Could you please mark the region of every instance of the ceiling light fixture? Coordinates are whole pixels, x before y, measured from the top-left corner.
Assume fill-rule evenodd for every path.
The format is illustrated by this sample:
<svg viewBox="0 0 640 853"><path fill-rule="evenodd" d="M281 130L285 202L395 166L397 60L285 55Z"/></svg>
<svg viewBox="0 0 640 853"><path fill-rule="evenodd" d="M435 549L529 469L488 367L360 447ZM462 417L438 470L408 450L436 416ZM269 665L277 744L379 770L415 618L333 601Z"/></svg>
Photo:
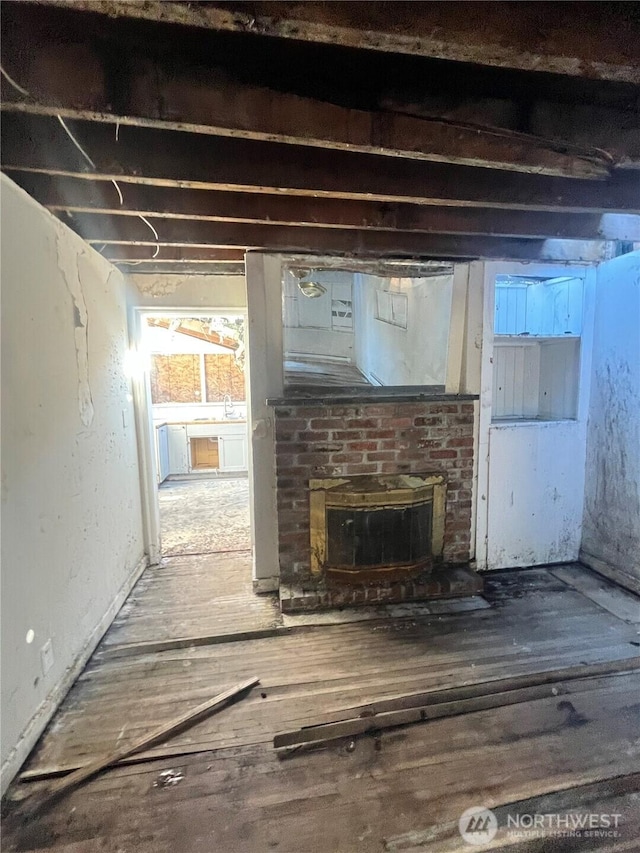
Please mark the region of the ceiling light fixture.
<svg viewBox="0 0 640 853"><path fill-rule="evenodd" d="M312 271L308 269L291 269L290 272L297 280L298 287L302 294L309 298L317 298L325 294L328 290L323 285L310 279Z"/></svg>

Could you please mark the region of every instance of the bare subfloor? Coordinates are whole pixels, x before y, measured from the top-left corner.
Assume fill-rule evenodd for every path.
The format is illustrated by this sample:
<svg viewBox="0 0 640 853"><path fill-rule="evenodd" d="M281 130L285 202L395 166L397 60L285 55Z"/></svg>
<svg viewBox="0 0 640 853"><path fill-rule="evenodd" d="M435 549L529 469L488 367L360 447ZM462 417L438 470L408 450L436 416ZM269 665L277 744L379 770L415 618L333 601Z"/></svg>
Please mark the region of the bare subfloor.
<svg viewBox="0 0 640 853"><path fill-rule="evenodd" d="M247 477L240 478L221 477L177 480L167 480L158 489L161 523L162 554L167 555L204 554L214 552L247 550L251 548L249 521L249 482Z"/></svg>
<svg viewBox="0 0 640 853"><path fill-rule="evenodd" d="M25 767L24 778L9 790L2 849L56 853L235 853L351 853L355 851L420 851L424 853L497 848L522 851L636 850L640 829L640 666L636 599L609 586L587 570L574 565L565 571L538 569L493 573L487 580L487 607L329 625L286 627L202 638L202 644L168 640L161 651L126 645L152 599L164 596L157 574L120 621L79 678ZM236 703L123 765L105 772L47 808L37 809L37 797L51 781L46 776L77 767L135 739L254 674L261 684ZM273 735L324 721L361 714L363 703L425 691L427 711L438 706L440 718L337 740L283 754L273 748ZM565 823L570 812L582 827L591 814L619 815L600 835L559 837L552 821L541 828L542 838L509 835L508 817L557 813ZM491 844L475 848L463 842L458 830L459 815L474 805L494 809L499 828ZM202 617L201 601L194 595L167 609L170 622L182 608L185 629L193 635ZM490 704L447 702L448 698L479 689ZM533 679L538 688L515 689Z"/></svg>

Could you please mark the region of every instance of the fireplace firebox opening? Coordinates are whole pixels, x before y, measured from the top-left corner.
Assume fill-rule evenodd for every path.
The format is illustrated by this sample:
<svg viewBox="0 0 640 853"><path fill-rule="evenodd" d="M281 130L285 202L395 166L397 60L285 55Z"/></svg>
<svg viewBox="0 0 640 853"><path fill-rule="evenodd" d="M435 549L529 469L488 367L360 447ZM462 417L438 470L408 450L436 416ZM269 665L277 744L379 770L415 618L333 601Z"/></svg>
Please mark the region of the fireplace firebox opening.
<svg viewBox="0 0 640 853"><path fill-rule="evenodd" d="M444 475L412 475L362 476L310 480L310 536L312 573L340 583L367 583L386 582L413 577L429 569L443 552L446 485Z"/></svg>

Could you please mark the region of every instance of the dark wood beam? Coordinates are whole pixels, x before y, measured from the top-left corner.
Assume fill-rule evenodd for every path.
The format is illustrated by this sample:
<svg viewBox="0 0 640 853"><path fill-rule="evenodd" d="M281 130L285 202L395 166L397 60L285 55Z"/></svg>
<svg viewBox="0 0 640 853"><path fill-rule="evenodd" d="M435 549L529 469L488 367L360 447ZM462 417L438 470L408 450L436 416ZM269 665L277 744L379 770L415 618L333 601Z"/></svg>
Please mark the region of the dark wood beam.
<svg viewBox="0 0 640 853"><path fill-rule="evenodd" d="M154 240L146 224L134 218L117 218L96 214L80 214L67 222L86 240L95 245L119 245L125 253L128 246L148 246L151 257L157 246L193 247L190 257L197 258L200 249L229 246L283 252L314 252L330 254L392 256L464 258L505 258L527 260L557 259L583 261L593 261L601 258L606 244L601 241L564 241L445 235L431 235L411 232L351 230L321 228L251 225L180 220L149 220L158 234L158 242Z"/></svg>
<svg viewBox="0 0 640 853"><path fill-rule="evenodd" d="M99 242L95 246L101 249L101 254L111 261L121 263L136 263L140 261L153 261L158 263L179 265L184 262L193 263L197 261L210 266L218 265L223 266L230 264L243 264L245 252L244 248L199 247L198 256L194 257L192 247L176 245L161 245L159 253L155 256L155 245L117 244L113 245L106 242L104 249Z"/></svg>
<svg viewBox="0 0 640 853"><path fill-rule="evenodd" d="M216 72L218 82L255 86L364 112L398 112L419 117L522 132L540 137L539 145L549 140L563 151L602 149L619 166L640 165L640 121L638 117L638 89L632 84L527 72L307 42L193 28L178 30L170 24L123 18L110 18L56 7L14 2L1 5L3 65L20 83L22 75L46 76L46 92L61 90L68 98L77 69L60 77L60 58L79 52L77 66L88 72L82 97L96 110L91 70L105 72L96 82L98 95L105 80L109 85L107 112L133 115L137 95L130 85L140 69L140 43L145 45L143 62L163 70L182 69L198 102L201 83ZM166 74L152 85L161 86ZM7 98L17 93L9 87Z"/></svg>
<svg viewBox="0 0 640 853"><path fill-rule="evenodd" d="M20 185L42 204L54 212L101 213L116 216L137 216L186 219L254 224L304 225L361 229L415 231L427 233L514 236L537 238L596 239L633 241L640 240L640 216L617 214L573 214L530 211L429 206L336 199L225 192L129 184L124 188L122 206L115 188L109 181L92 182L70 178L18 173L16 177Z"/></svg>
<svg viewBox="0 0 640 853"><path fill-rule="evenodd" d="M577 150L563 142L548 141L532 135L433 118L418 118L398 113L347 108L330 103L227 79L223 68L194 66L182 57L173 57L167 62L136 54L117 69L103 49L95 49L91 34L71 42L24 29L3 41L3 62L23 92L2 77L1 109L32 114L201 133L413 159L469 165L536 174L583 178L606 177L613 160L594 149ZM117 108L112 105L116 88L119 94Z"/></svg>
<svg viewBox="0 0 640 853"><path fill-rule="evenodd" d="M2 123L2 157L5 170L100 179L117 179L123 182L262 193L321 196L471 207L499 207L555 211L640 213L640 173L632 170L616 171L608 181L588 181L514 173L345 152L143 128L121 127L117 142L113 127L90 122L72 122L73 133L95 165L89 165L54 118L7 114Z"/></svg>
<svg viewBox="0 0 640 853"><path fill-rule="evenodd" d="M100 253L122 269L132 274L161 271L173 274L181 274L185 271L195 274L244 274L244 264L227 264L210 263L206 258L215 249L161 246L161 255L154 260L149 260L154 252L153 247L108 245ZM345 257L303 253L281 254L284 264L312 269L319 265L322 269L358 272L383 276L403 276L410 275L420 277L453 273L453 263L442 260L386 259ZM187 254L198 255L190 260Z"/></svg>
<svg viewBox="0 0 640 853"><path fill-rule="evenodd" d="M211 29L266 35L279 38L345 45L370 50L418 55L485 65L640 84L640 18L636 3L544 2L504 2L444 3L422 2L237 2L194 4L151 0L43 0L48 4L101 13L111 16L124 16Z"/></svg>
<svg viewBox="0 0 640 853"><path fill-rule="evenodd" d="M617 168L640 168L640 103L627 110L596 103L582 102L563 103L537 96L524 101L484 97L480 98L448 93L433 94L409 85L405 90L387 90L380 95L379 105L385 110L426 118L436 115L447 120L472 124L493 125L497 127L526 130L535 137L570 146L599 149L611 157Z"/></svg>

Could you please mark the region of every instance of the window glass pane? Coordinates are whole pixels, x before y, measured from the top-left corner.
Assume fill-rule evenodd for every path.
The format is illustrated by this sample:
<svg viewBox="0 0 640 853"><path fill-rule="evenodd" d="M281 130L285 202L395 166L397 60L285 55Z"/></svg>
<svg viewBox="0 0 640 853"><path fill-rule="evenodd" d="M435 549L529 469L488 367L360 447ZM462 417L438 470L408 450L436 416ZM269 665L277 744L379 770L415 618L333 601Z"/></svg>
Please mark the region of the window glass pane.
<svg viewBox="0 0 640 853"><path fill-rule="evenodd" d="M204 359L207 402L219 402L223 400L225 395L229 395L233 401L245 401L245 388L244 373L233 355L217 354L205 354Z"/></svg>
<svg viewBox="0 0 640 853"><path fill-rule="evenodd" d="M200 357L194 354L178 354L174 355L151 355L151 394L153 403L194 403L201 402Z"/></svg>

